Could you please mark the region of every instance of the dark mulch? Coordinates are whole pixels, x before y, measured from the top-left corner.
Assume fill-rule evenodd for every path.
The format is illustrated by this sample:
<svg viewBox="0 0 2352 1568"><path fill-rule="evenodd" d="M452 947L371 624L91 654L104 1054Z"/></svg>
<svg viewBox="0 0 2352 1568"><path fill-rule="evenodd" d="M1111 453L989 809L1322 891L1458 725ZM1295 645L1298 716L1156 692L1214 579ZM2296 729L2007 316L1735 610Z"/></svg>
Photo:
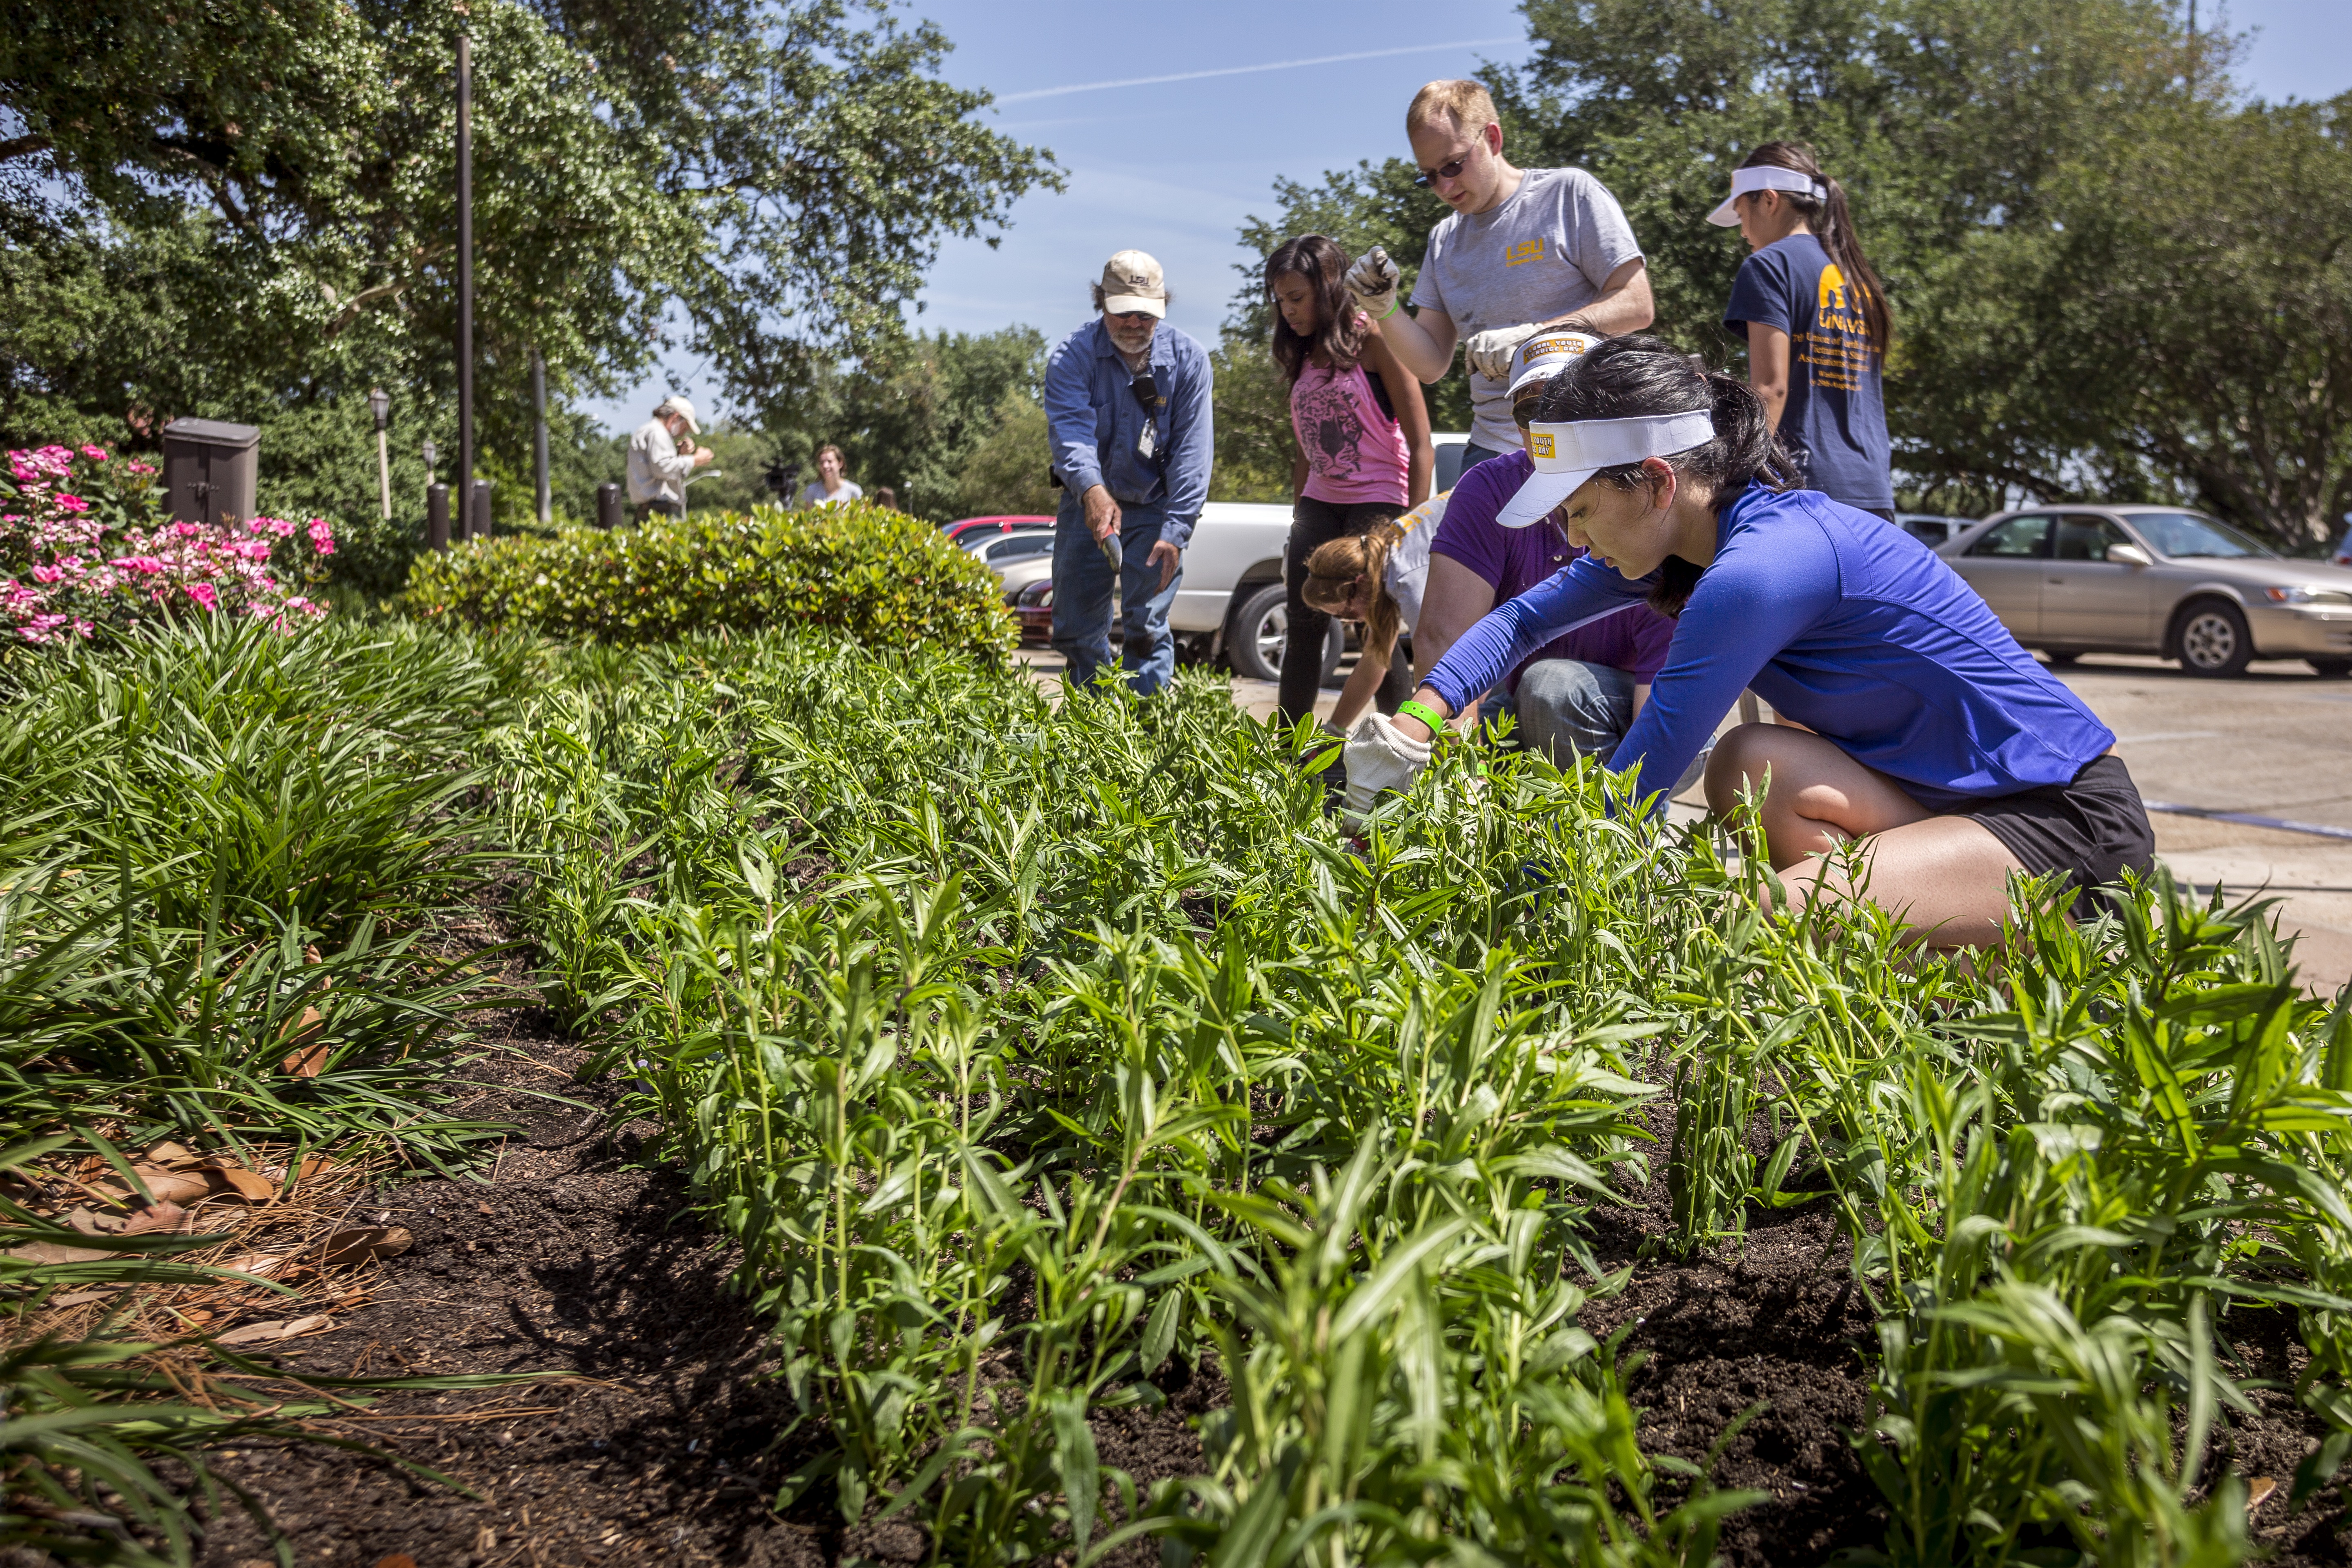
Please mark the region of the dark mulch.
<svg viewBox="0 0 2352 1568"><path fill-rule="evenodd" d="M263 1500L293 1537L301 1563L374 1565L394 1552L431 1568L725 1563L754 1568L920 1561L924 1536L899 1520L845 1531L822 1489L781 1518L768 1507L782 1477L806 1455L806 1433L776 1440L793 1412L768 1369L761 1328L728 1285L732 1250L686 1218L683 1179L646 1160L643 1123L604 1134L606 1091L571 1081L583 1053L528 1011L505 1026L515 1057L493 1064L467 1110L520 1123L481 1183L431 1180L398 1184L382 1201L416 1237L415 1250L386 1264L369 1301L284 1360L335 1373L562 1372L568 1381L436 1396L391 1395L358 1431L473 1488L477 1501L349 1453L255 1444L220 1465ZM1824 1211L1759 1215L1745 1244L1685 1264L1638 1256L1643 1239L1667 1230L1663 1184L1653 1182L1632 1206L1594 1215L1602 1260L1635 1268L1624 1293L1590 1305L1582 1321L1602 1339L1630 1323L1625 1350L1646 1356L1627 1380L1644 1449L1701 1460L1731 1419L1764 1403L1715 1466L1715 1483L1770 1495L1726 1527L1723 1553L1734 1568L1801 1568L1883 1541L1885 1516L1848 1436L1861 1421L1872 1321ZM2261 1542L2286 1565L2347 1563L2339 1495L2289 1518L2284 1487L2320 1431L2284 1394L2265 1394L2218 1439L2213 1463L2282 1483L2254 1518ZM1167 1377L1168 1410L1112 1412L1095 1423L1103 1461L1149 1484L1202 1468L1192 1421L1223 1399L1221 1378ZM2289 1316L2240 1310L2224 1323L2242 1376L2291 1382L2302 1353ZM220 1521L201 1559L204 1568L259 1568L268 1552L259 1532L238 1514ZM1139 1541L1117 1556L1123 1568L1157 1563L1154 1544Z"/></svg>

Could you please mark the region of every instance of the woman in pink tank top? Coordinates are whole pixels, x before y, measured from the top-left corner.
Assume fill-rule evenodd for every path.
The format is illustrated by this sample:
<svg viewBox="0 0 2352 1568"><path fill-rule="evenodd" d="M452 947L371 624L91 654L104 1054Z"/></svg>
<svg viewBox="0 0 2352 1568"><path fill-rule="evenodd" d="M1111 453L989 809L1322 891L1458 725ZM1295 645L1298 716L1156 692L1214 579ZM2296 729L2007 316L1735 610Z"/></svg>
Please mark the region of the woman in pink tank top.
<svg viewBox="0 0 2352 1568"><path fill-rule="evenodd" d="M1286 560L1287 623L1277 706L1286 723L1313 712L1329 616L1304 602L1307 559L1325 542L1361 533L1420 504L1429 496L1434 462L1427 411L1419 382L1397 362L1374 323L1356 309L1342 282L1350 259L1334 241L1317 234L1285 242L1266 261L1264 283L1276 310L1271 353L1291 384L1290 411L1298 450L1293 468L1294 515ZM1409 693L1410 661L1402 661L1381 686L1376 700L1385 712Z"/></svg>

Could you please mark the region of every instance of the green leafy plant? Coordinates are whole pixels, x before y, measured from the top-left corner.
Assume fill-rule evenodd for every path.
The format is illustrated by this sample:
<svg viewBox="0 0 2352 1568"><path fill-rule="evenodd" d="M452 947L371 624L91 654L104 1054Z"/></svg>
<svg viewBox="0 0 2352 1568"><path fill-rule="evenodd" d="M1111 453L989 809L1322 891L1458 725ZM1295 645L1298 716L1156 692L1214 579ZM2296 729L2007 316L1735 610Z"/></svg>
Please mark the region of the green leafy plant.
<svg viewBox="0 0 2352 1568"><path fill-rule="evenodd" d="M1013 627L987 568L928 525L867 502L788 511L762 506L748 515L694 516L614 532L568 529L551 539L515 536L470 542L415 562L404 603L420 618L620 642L665 642L695 632L792 626L832 631L881 645L936 644L960 651L998 651L1013 647Z"/></svg>

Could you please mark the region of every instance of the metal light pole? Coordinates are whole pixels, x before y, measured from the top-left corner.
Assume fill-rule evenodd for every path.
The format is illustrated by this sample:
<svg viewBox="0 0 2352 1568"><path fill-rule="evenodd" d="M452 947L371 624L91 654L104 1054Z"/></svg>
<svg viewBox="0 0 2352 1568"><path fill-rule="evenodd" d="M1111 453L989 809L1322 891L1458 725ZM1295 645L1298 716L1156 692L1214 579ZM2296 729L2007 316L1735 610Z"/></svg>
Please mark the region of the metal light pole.
<svg viewBox="0 0 2352 1568"><path fill-rule="evenodd" d="M372 390L367 398L378 437L380 486L382 517L388 521L392 516L392 504L389 478L387 427L390 398L381 388Z"/></svg>
<svg viewBox="0 0 2352 1568"><path fill-rule="evenodd" d="M541 525L551 523L551 500L544 363L539 351L534 347L531 353L531 385L535 423L535 446L537 514Z"/></svg>
<svg viewBox="0 0 2352 1568"><path fill-rule="evenodd" d="M459 446L457 484L462 519L471 515L470 495L475 468L473 316L474 292L471 194L471 80L470 37L461 33L457 41L457 289L458 292L457 350L459 395Z"/></svg>

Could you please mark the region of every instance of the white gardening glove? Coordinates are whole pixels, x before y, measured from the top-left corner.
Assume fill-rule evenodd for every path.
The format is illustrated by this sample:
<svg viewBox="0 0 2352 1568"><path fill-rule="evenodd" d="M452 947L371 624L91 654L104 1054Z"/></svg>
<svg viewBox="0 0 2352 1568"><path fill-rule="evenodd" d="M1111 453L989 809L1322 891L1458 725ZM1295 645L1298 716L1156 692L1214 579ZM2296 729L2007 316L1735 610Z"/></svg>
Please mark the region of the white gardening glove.
<svg viewBox="0 0 2352 1568"><path fill-rule="evenodd" d="M1355 830L1383 790L1409 791L1419 773L1428 764L1432 753L1430 742L1405 738L1389 716L1375 711L1365 714L1349 735L1343 752L1348 778L1343 821Z"/></svg>
<svg viewBox="0 0 2352 1568"><path fill-rule="evenodd" d="M1533 323L1484 331L1473 335L1465 345L1465 357L1471 369L1491 379L1501 380L1507 378L1511 360L1520 344L1542 329Z"/></svg>
<svg viewBox="0 0 2352 1568"><path fill-rule="evenodd" d="M1360 308L1377 322L1395 310L1397 291L1401 282L1401 271L1381 247L1374 246L1357 260L1343 279Z"/></svg>

